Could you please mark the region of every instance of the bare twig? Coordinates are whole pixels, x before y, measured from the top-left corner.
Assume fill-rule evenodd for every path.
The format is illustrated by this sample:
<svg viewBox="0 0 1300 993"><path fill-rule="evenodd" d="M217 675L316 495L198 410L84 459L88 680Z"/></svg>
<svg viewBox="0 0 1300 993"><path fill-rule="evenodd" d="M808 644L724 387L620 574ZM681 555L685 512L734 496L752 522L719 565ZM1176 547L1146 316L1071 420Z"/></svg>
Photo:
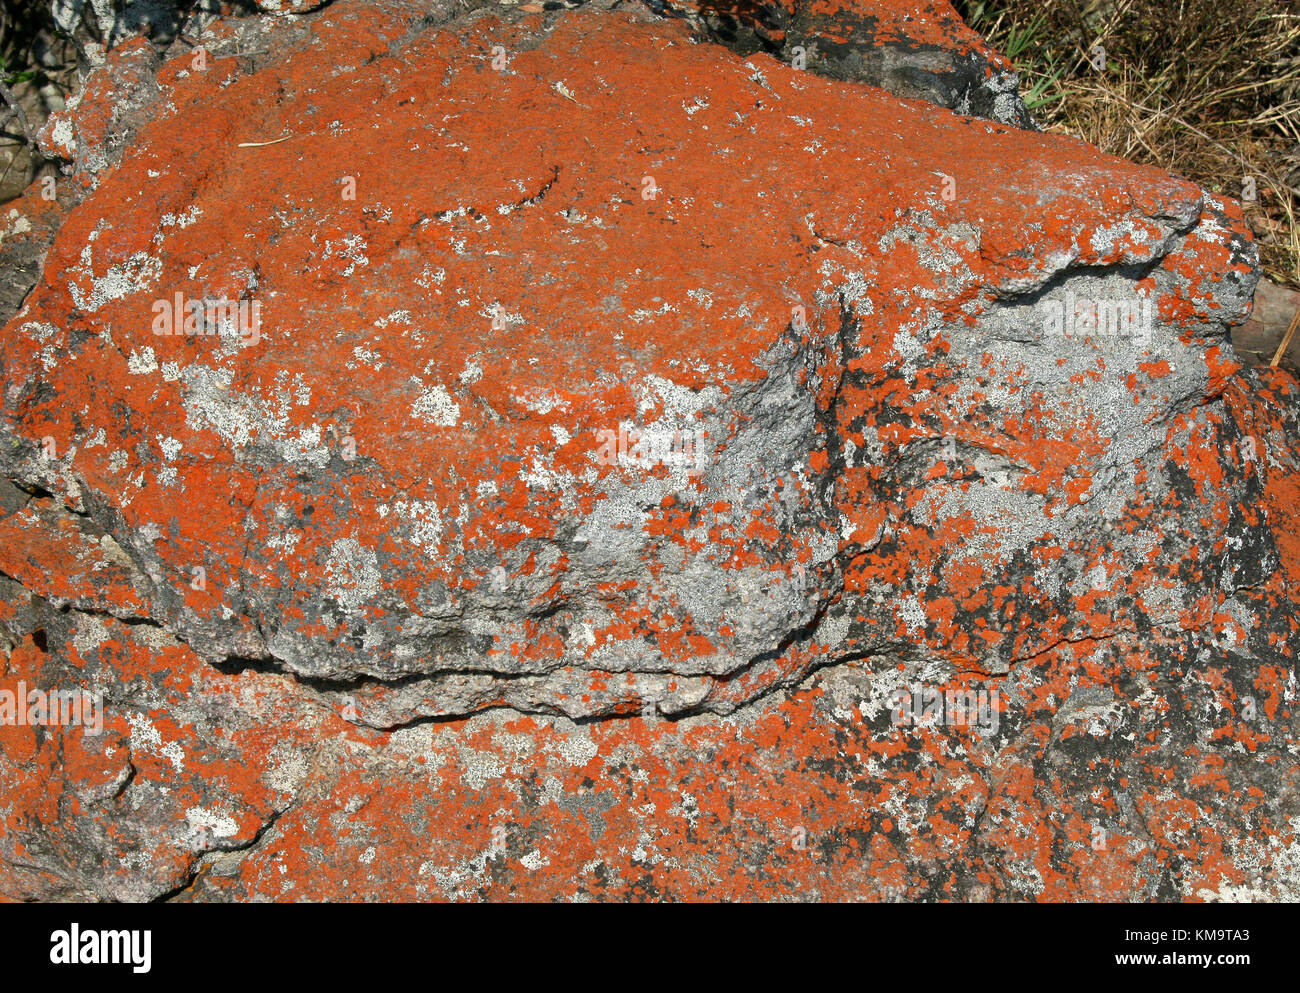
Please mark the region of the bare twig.
<svg viewBox="0 0 1300 993"><path fill-rule="evenodd" d="M1279 362L1289 346L1298 328L1300 328L1300 308L1297 308L1286 333L1283 337L1275 354L1270 364L1270 368L1274 368L1278 366Z"/></svg>
<svg viewBox="0 0 1300 993"><path fill-rule="evenodd" d="M18 100L8 86L0 79L0 95L13 113L17 118L25 140L33 154L43 158L25 111Z"/></svg>

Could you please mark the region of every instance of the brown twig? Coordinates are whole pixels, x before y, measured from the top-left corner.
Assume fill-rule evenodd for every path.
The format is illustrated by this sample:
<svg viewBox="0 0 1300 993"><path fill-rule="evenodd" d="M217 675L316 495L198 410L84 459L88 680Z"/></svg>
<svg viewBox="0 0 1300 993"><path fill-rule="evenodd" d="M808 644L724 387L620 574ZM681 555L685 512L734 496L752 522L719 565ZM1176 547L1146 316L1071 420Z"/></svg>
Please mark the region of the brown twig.
<svg viewBox="0 0 1300 993"><path fill-rule="evenodd" d="M1270 368L1274 368L1278 366L1280 360L1285 353L1298 328L1300 328L1300 307L1298 307L1282 340L1270 364Z"/></svg>

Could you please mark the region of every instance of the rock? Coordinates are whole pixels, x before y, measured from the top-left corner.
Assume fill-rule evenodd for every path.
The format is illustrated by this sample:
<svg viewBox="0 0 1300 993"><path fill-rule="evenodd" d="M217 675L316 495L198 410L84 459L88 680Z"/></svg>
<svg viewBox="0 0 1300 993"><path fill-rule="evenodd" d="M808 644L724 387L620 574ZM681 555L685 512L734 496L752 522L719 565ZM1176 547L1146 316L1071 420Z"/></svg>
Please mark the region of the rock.
<svg viewBox="0 0 1300 993"><path fill-rule="evenodd" d="M965 114L984 117L1019 127L1034 128L1033 121L1018 92L1018 78L1011 63L969 28L947 0L818 0L768 0L756 3L718 3L713 0L647 0L652 8L689 18L706 36L745 55L766 51L802 68L836 79L868 83L910 99L922 99Z"/></svg>
<svg viewBox="0 0 1300 993"><path fill-rule="evenodd" d="M51 21L57 26L61 38L97 38L91 43L97 48L110 49L137 38L150 37L169 42L182 32L188 18L198 9L200 13L206 9L220 9L221 4L195 4L186 0L89 0L38 0L39 4L49 8ZM93 33L88 34L84 26L93 26Z"/></svg>
<svg viewBox="0 0 1300 993"><path fill-rule="evenodd" d="M53 171L37 152L28 145L22 125L9 107L0 102L0 119L4 120L4 142L0 146L0 205L21 196L37 177ZM30 82L19 82L12 86L11 91L22 110L26 125L34 131L43 123L51 109L62 107L62 101L57 88L50 83L42 87Z"/></svg>
<svg viewBox="0 0 1300 993"><path fill-rule="evenodd" d="M1253 270L1240 222L1194 187L1087 153L988 128L969 141L970 122L866 90L846 113L841 89L764 59L723 61L670 25L616 14L561 18L538 47L529 23L476 22L460 37L430 32L325 83L304 76L284 93L184 66L145 111L144 138L62 228L40 284L6 340L7 467L23 485L53 492L115 537L151 584L151 610L207 660L263 659L308 678L373 681L377 722L466 713L494 703L583 717L637 710L652 698L669 711L730 708L837 657L914 643L992 672L1118 617L1153 583L1184 603L1179 563L1229 532L1168 537L1169 523L1239 484L1212 478L1167 508L1138 476L1163 476L1174 495L1184 470L1134 461L1151 444L1145 426L1211 395L1229 369L1224 329L1249 296ZM1146 300L1153 319L1145 339L1042 335L1047 300ZM575 52L587 63L619 65L623 80L573 93L562 63ZM1007 593L970 607L971 542L984 543L983 580ZM401 68L444 64L448 91L433 93ZM763 188L768 177L792 177L814 155L829 179ZM428 104L466 124L419 140ZM1105 406L1106 414L1061 436L1053 420ZM773 234L737 245L714 234L748 225ZM510 64L483 72L479 54L504 41ZM1097 532L1127 513L1143 517L1111 542ZM307 44L280 71L305 72L320 56ZM889 163L879 182L848 181L869 163ZM1080 618L1104 589L1107 610L1092 626ZM194 319L188 300L233 308ZM507 126L482 110L517 105ZM1190 422L1169 440L1213 429ZM1188 279L1213 262L1223 277Z"/></svg>
<svg viewBox="0 0 1300 993"><path fill-rule="evenodd" d="M0 207L0 320L7 322L19 309L41 273L45 255L65 216L65 210L71 199L66 187L61 191L56 178L52 176L31 187L20 201ZM47 191L53 193L53 199L46 198Z"/></svg>
<svg viewBox="0 0 1300 993"><path fill-rule="evenodd" d="M257 8L264 13L274 15L286 15L307 13L318 9L330 0L255 0Z"/></svg>
<svg viewBox="0 0 1300 993"><path fill-rule="evenodd" d="M1274 358L1296 313L1300 311L1300 292L1261 277L1257 287L1249 319L1232 334L1235 350L1250 364L1267 366ZM1300 333L1294 336L1279 363L1293 372L1300 370Z"/></svg>
<svg viewBox="0 0 1300 993"><path fill-rule="evenodd" d="M1294 899L1297 892L1294 698L1296 383L1240 369L1228 338L1253 296L1257 260L1237 204L1084 146L693 42L688 26L638 9L416 18L414 6L335 3L313 17L218 25L212 51L260 31L267 60L173 58L144 78L135 122L109 157L103 104L72 108L83 187L45 254L42 277L0 335L2 504L0 618L8 645L5 681L102 693L103 728L0 728L0 775L16 786L0 804L0 893L21 898L445 898Z"/></svg>
<svg viewBox="0 0 1300 993"><path fill-rule="evenodd" d="M99 70L91 75L82 91L70 98L66 109L50 114L37 139L49 157L71 163L73 179L84 188L97 173L117 164L137 130L151 119L158 95L155 77L159 63L158 53L146 40L138 39L114 49Z"/></svg>

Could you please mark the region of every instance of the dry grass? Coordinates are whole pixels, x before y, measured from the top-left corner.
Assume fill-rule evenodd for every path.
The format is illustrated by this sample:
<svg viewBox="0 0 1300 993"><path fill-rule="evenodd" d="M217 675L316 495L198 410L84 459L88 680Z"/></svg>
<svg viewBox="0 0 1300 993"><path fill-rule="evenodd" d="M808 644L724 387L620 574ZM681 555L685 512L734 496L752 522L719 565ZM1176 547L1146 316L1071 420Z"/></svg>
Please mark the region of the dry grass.
<svg viewBox="0 0 1300 993"><path fill-rule="evenodd" d="M1300 25L1300 0L955 0L964 17L1016 63L1031 111L1045 130L1073 134L1112 154L1162 167L1216 192L1242 199L1253 176L1257 201L1242 204L1262 250L1264 272L1276 281L1300 287Z"/></svg>

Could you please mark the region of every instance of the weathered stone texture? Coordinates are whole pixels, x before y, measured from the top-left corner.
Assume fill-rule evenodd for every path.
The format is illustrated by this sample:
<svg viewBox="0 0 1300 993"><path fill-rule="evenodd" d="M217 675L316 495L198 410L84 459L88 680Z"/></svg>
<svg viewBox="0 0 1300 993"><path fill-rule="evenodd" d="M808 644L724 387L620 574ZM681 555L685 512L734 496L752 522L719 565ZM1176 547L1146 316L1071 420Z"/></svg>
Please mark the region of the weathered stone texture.
<svg viewBox="0 0 1300 993"><path fill-rule="evenodd" d="M1258 279L1254 249L1236 204L1084 146L696 41L689 25L639 8L415 18L422 5L337 3L311 17L219 23L206 69L139 45L118 50L102 78L138 71L135 104L90 96L53 123L80 189L45 251L43 274L1 335L0 627L9 646L4 681L103 690L106 730L0 728L0 892L15 898L446 898L1295 899L1299 864L1295 742L1297 384L1285 375L1241 371L1229 343ZM891 695L919 683L996 692L994 726L897 727ZM188 334L157 335L160 304L177 296L256 312L255 329L211 318ZM1081 301L1137 307L1135 324L1050 327ZM778 42L845 31L840 13L800 7ZM219 53L252 42L273 53L259 61Z"/></svg>

